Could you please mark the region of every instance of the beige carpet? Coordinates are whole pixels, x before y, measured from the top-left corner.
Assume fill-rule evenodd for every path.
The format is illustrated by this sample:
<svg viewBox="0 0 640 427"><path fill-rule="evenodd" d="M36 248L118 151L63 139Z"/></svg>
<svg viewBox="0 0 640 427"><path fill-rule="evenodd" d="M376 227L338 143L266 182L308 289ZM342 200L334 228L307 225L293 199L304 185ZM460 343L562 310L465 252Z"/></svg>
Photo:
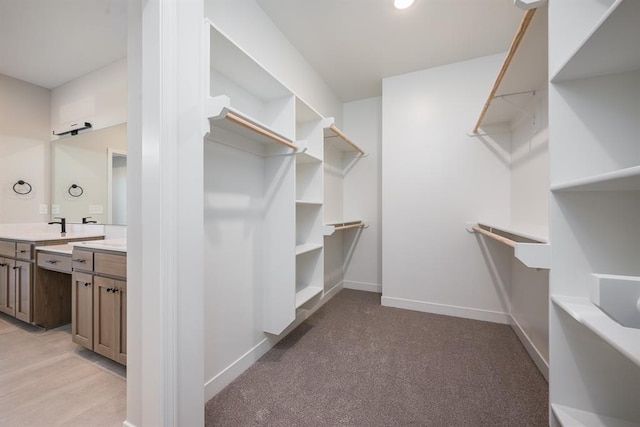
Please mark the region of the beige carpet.
<svg viewBox="0 0 640 427"><path fill-rule="evenodd" d="M548 426L548 385L509 326L383 307L378 294L347 290L343 290L219 394L206 404L205 417L207 426L468 426Z"/></svg>

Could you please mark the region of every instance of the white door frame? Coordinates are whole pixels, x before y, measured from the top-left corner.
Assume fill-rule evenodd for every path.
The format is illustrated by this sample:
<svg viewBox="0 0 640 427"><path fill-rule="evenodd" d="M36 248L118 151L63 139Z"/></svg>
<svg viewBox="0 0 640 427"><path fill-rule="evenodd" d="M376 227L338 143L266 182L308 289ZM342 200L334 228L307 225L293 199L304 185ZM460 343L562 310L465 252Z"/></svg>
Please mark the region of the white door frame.
<svg viewBox="0 0 640 427"><path fill-rule="evenodd" d="M128 314L127 419L124 426L198 426L204 424L204 333L203 202L202 117L204 97L201 71L202 45L203 0L129 0L128 71L128 191L127 202L128 228Z"/></svg>

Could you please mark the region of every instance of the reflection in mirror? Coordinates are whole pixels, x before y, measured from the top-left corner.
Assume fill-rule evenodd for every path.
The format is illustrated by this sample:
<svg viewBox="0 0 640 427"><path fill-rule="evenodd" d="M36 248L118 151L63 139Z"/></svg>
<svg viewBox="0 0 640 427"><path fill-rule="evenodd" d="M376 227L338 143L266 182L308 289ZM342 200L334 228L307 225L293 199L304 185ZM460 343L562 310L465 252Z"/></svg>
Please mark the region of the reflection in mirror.
<svg viewBox="0 0 640 427"><path fill-rule="evenodd" d="M94 222L104 224L126 224L126 123L82 133L52 141L52 217L64 217L71 223Z"/></svg>

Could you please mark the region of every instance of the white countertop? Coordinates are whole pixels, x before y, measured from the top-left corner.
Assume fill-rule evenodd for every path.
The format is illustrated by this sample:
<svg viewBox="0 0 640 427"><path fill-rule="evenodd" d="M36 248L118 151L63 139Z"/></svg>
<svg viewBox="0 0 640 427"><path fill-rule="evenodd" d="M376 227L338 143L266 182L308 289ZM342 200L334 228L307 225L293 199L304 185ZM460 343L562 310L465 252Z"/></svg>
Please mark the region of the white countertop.
<svg viewBox="0 0 640 427"><path fill-rule="evenodd" d="M73 246L69 244L60 244L62 245L39 246L35 247L36 251L55 253L66 255L71 255L72 253Z"/></svg>
<svg viewBox="0 0 640 427"><path fill-rule="evenodd" d="M63 235L59 232L55 233L47 232L23 233L25 232L10 232L6 231L4 232L0 232L0 239L34 242L41 241L51 241L75 239L82 239L99 237L103 237L105 233L77 232L68 232Z"/></svg>
<svg viewBox="0 0 640 427"><path fill-rule="evenodd" d="M73 240L105 237L105 230L103 225L91 224L67 224L66 233L62 236L60 224L34 223L18 223L16 224L0 224L0 239L4 239L20 241L33 242L44 241L49 242L63 240Z"/></svg>
<svg viewBox="0 0 640 427"><path fill-rule="evenodd" d="M120 239L94 240L90 241L80 242L72 242L68 244L74 247L79 247L91 249L106 250L110 251L127 252L127 241L125 237Z"/></svg>

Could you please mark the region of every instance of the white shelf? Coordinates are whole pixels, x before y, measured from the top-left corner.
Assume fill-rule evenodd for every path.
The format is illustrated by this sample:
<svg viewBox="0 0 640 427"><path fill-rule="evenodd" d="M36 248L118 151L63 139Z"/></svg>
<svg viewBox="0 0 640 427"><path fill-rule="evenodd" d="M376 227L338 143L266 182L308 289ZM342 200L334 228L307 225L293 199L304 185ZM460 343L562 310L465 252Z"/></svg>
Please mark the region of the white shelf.
<svg viewBox="0 0 640 427"><path fill-rule="evenodd" d="M331 236L337 231L349 230L362 228L366 228L366 224L361 220L355 220L351 221L348 221L328 224L324 224L323 231L324 236Z"/></svg>
<svg viewBox="0 0 640 427"><path fill-rule="evenodd" d="M299 164L318 164L322 163L322 160L315 156L305 151L297 153L296 158L296 162ZM305 147L308 145L306 140L301 141L296 141L296 145L301 147Z"/></svg>
<svg viewBox="0 0 640 427"><path fill-rule="evenodd" d="M585 326L621 353L635 364L640 367L640 329L624 327L614 321L586 298L552 295L552 301L566 312L577 321Z"/></svg>
<svg viewBox="0 0 640 427"><path fill-rule="evenodd" d="M355 143L350 139L339 129L335 126L333 118L326 118L323 124L323 133L325 142L330 142L332 148L335 148L341 151L358 153L365 156L365 152Z"/></svg>
<svg viewBox="0 0 640 427"><path fill-rule="evenodd" d="M521 110L531 103L533 92L546 85L547 81L547 26L547 7L540 7L536 11L521 41L510 62L482 121L481 126L492 126L510 123L516 118L522 115ZM509 94L517 94L505 97Z"/></svg>
<svg viewBox="0 0 640 427"><path fill-rule="evenodd" d="M322 201L318 201L302 200L296 200L296 204L299 205L305 205L320 206L324 203Z"/></svg>
<svg viewBox="0 0 640 427"><path fill-rule="evenodd" d="M295 299L296 303L296 309L298 308L313 298L319 295L323 292L323 288L315 286L306 286L296 293Z"/></svg>
<svg viewBox="0 0 640 427"><path fill-rule="evenodd" d="M628 168L614 171L556 184L551 186L551 191L625 191L630 190L635 191L640 190L640 165Z"/></svg>
<svg viewBox="0 0 640 427"><path fill-rule="evenodd" d="M551 404L552 411L562 427L636 427L640 426L640 423L636 423L609 417L557 404Z"/></svg>
<svg viewBox="0 0 640 427"><path fill-rule="evenodd" d="M206 116L209 120L211 132L210 138L215 140L216 136L214 135L216 128L221 129L231 133L261 144L283 146L297 151L298 148L290 139L283 136L262 123L234 109L230 105L230 99L223 95L215 97L208 97L206 104Z"/></svg>
<svg viewBox="0 0 640 427"><path fill-rule="evenodd" d="M508 223L510 224L500 223L479 222L476 224L483 226L510 234L540 243L549 243L548 234L548 227L536 226L528 224L518 223Z"/></svg>
<svg viewBox="0 0 640 427"><path fill-rule="evenodd" d="M307 243L305 244L301 244L296 246L296 256L306 253L321 249L324 246L320 244L311 244Z"/></svg>
<svg viewBox="0 0 640 427"><path fill-rule="evenodd" d="M552 82L557 82L623 72L640 69L640 20L640 2L636 0L616 0L609 9L574 52L552 77Z"/></svg>

